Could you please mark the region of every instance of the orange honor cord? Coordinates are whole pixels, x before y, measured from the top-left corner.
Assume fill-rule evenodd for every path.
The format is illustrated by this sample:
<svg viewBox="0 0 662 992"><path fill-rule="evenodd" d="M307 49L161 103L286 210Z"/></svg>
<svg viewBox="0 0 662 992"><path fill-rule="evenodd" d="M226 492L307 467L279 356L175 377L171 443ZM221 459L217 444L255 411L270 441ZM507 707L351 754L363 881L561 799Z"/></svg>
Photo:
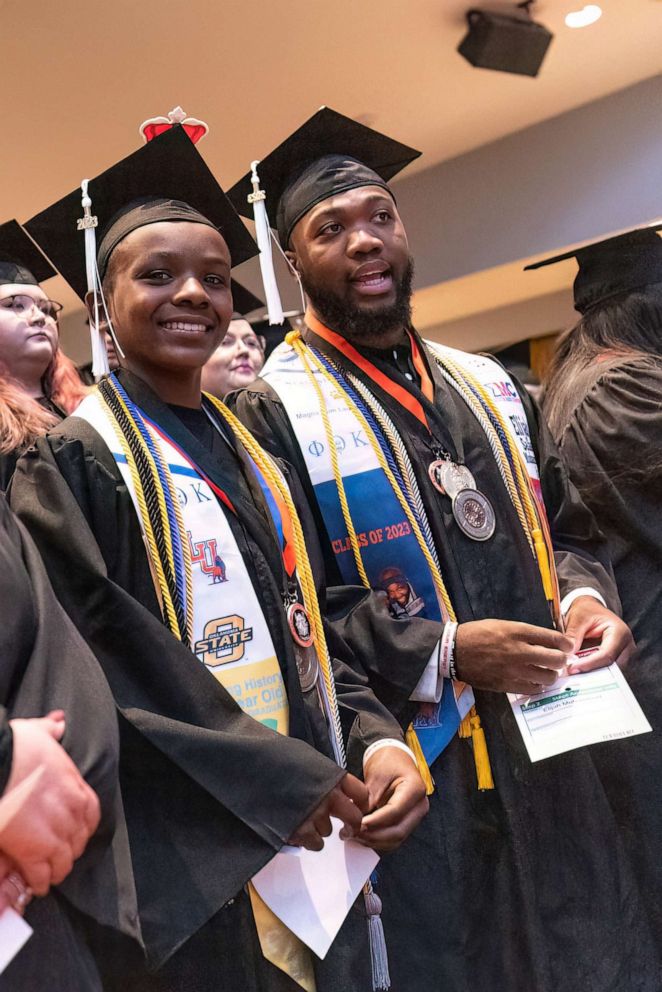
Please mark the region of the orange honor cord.
<svg viewBox="0 0 662 992"><path fill-rule="evenodd" d="M362 355L348 342L340 335L326 327L308 311L305 318L306 325L315 333L347 358L377 385L394 398L429 431L429 427L426 415L420 402L411 394L378 369Z"/></svg>

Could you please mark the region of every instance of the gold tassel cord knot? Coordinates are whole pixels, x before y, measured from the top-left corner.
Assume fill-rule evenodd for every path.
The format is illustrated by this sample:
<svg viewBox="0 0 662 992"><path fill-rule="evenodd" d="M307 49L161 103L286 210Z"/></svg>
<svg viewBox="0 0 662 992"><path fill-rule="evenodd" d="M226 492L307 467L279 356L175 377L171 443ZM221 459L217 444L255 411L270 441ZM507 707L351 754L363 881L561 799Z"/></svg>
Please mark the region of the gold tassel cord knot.
<svg viewBox="0 0 662 992"><path fill-rule="evenodd" d="M418 769L425 786L427 796L431 796L435 789L435 784L428 764L421 747L419 739L414 729L413 725L410 724L405 736L406 743L414 755Z"/></svg>

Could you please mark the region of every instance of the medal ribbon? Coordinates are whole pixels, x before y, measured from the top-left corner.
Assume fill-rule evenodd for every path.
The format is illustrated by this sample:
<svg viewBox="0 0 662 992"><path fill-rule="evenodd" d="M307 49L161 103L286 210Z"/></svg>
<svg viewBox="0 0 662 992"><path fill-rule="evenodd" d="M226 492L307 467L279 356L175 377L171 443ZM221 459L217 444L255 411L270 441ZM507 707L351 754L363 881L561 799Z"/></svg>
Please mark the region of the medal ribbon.
<svg viewBox="0 0 662 992"><path fill-rule="evenodd" d="M404 408L411 414L430 432L428 422L422 404L409 392L375 366L340 335L326 327L311 313L307 312L305 319L307 325L313 332L326 341L358 367L370 379L396 400ZM415 367L421 378L423 394L430 400L433 395L433 387L428 373L418 353L411 349Z"/></svg>

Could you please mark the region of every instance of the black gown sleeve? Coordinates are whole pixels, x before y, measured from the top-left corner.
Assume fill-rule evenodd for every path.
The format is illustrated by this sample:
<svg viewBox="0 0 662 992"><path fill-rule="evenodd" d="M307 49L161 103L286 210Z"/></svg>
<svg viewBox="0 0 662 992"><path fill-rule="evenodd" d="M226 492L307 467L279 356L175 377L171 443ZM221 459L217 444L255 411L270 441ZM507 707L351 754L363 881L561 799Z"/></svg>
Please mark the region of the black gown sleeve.
<svg viewBox="0 0 662 992"><path fill-rule="evenodd" d="M539 407L522 386L514 379L523 403L539 468L541 485L555 552L555 560L562 598L576 588L591 587L603 596L608 607L620 615L621 608L606 541L593 514L584 501L571 479L565 459L555 442Z"/></svg>
<svg viewBox="0 0 662 992"><path fill-rule="evenodd" d="M0 707L0 796L4 792L10 775L13 756L13 738L6 711L4 707Z"/></svg>
<svg viewBox="0 0 662 992"><path fill-rule="evenodd" d="M389 612L384 595L363 587L343 584L306 467L287 414L278 396L266 382L258 379L249 387L230 394L225 401L265 449L291 466L295 480L293 487L300 492L321 549L325 580L327 584L325 616L341 642L345 644L352 667L368 677L373 692L404 727L417 709L410 698L443 632L443 624L422 618L396 619Z"/></svg>

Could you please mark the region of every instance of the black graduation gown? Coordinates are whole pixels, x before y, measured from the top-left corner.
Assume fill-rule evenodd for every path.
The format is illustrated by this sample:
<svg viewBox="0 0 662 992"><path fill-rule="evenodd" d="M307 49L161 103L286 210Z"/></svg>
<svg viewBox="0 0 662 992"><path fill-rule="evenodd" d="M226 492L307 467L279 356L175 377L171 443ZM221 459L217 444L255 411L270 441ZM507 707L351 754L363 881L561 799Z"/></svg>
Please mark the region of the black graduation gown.
<svg viewBox="0 0 662 992"><path fill-rule="evenodd" d="M653 728L653 733L598 746L592 752L637 872L658 941L662 941L662 843L659 832L662 821L662 677L662 610L659 605L662 581L662 359L656 356L606 356L568 377L554 395L555 414L551 426L566 459L573 481L592 510L608 542L625 619L633 631L638 651L625 673Z"/></svg>
<svg viewBox="0 0 662 992"><path fill-rule="evenodd" d="M16 449L12 451L4 453L0 453L0 492L5 493L9 487L16 464L22 453L21 449ZM36 400L40 405L53 414L62 421L67 415L54 403L45 397L41 397Z"/></svg>
<svg viewBox="0 0 662 992"><path fill-rule="evenodd" d="M245 989L294 989L290 980L263 961L241 887L266 863L344 774L332 760L326 727L314 699L302 697L282 603L282 559L262 494L245 469L243 450L220 441L212 456L139 378L121 372L123 386L144 411L166 431L228 496L239 516L227 515L268 622L283 672L290 705L290 737L280 736L243 713L225 690L163 624L134 507L115 462L99 434L74 415L44 438L20 460L12 485L11 502L37 542L62 603L95 652L105 672L120 712L121 778L143 935L150 967L159 973L150 980L136 962L130 988L207 991L223 986ZM382 737L400 737L399 726L367 687L366 681L334 658L349 766L359 772L365 746ZM354 959L357 983L351 986L343 957L351 954L341 938L320 969L320 992L335 989L336 974L345 988L368 989L369 955ZM345 646L329 629L329 647L334 656ZM367 950L365 919L360 926L360 952ZM362 593L356 612L361 616L370 598ZM344 932L356 933L356 920ZM111 980L126 988L123 976Z"/></svg>
<svg viewBox="0 0 662 992"><path fill-rule="evenodd" d="M102 815L100 827L67 879L45 898L32 900L24 916L35 932L0 977L0 990L11 992L38 992L46 987L74 992L100 992L101 985L95 964L82 936L87 921L91 918L109 928L113 927L139 937L118 782L118 735L114 703L101 670L56 599L34 545L22 526L12 517L4 497L0 496L0 599L4 605L0 636L0 715L3 729L0 751L0 792L7 786L13 749L6 722L12 718L41 716L54 708L64 708L68 724L62 743L100 799Z"/></svg>
<svg viewBox="0 0 662 992"><path fill-rule="evenodd" d="M456 737L431 768L437 786L427 819L403 847L380 865L385 925L396 992L428 987L454 992L492 988L512 992L625 992L660 989L659 968L632 874L617 837L614 820L589 754L578 750L534 764L530 763L505 694L477 691L476 704L485 729L496 790L478 793L470 743ZM422 402L436 440L458 461L465 463L496 509L495 537L481 544L468 539L454 523L449 500L432 487L427 469L434 456L418 421L377 386L370 386L399 430L415 470L441 562L442 572L460 622L486 618L513 620L549 627L551 623L538 572L480 425L428 360L435 390L434 403L426 401L417 385L383 353L370 352L370 359ZM571 484L551 437L522 389L522 396L537 454L563 594L587 585L602 591L612 608L618 605L603 543L594 521ZM315 502L304 463L282 404L261 380L228 398L240 417L267 449L289 460L307 483L307 495ZM308 329L305 338L366 381L364 374ZM317 512L330 582L339 580L333 552ZM428 655L400 677L412 692ZM370 675L377 692L385 680L380 658L374 657Z"/></svg>

